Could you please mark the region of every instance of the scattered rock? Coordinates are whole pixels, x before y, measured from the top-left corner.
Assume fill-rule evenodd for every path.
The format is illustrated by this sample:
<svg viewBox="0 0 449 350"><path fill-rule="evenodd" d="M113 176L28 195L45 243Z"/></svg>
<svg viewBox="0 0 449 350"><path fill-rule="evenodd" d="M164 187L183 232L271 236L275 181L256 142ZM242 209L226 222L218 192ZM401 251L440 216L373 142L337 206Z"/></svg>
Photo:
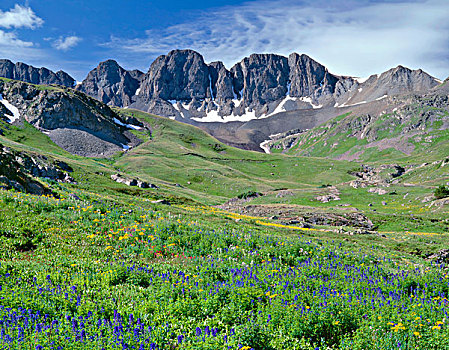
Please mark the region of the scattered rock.
<svg viewBox="0 0 449 350"><path fill-rule="evenodd" d="M431 207L433 206L437 207L441 207L447 205L449 205L449 198L444 198L442 199L436 200L431 203L430 206Z"/></svg>
<svg viewBox="0 0 449 350"><path fill-rule="evenodd" d="M364 182L358 180L354 180L349 183L350 186L356 189L359 188L366 188L368 183Z"/></svg>
<svg viewBox="0 0 449 350"><path fill-rule="evenodd" d="M62 162L55 162L44 156L29 155L23 152L15 151L0 144L0 183L2 183L2 188L9 189L14 189L18 191L40 195L47 194L52 194L56 196L49 188L35 180L34 178L46 178L56 181L73 183L74 179L67 173L60 168L71 170L69 166Z"/></svg>
<svg viewBox="0 0 449 350"><path fill-rule="evenodd" d="M155 185L147 182L136 179L132 179L124 177L120 174L116 173L118 174L115 174L111 175L111 179L119 183L122 183L129 186L136 186L142 188L157 188L159 187Z"/></svg>
<svg viewBox="0 0 449 350"><path fill-rule="evenodd" d="M369 188L368 191L370 193L375 193L379 195L383 195L387 194L387 191L385 189L376 187L377 188Z"/></svg>
<svg viewBox="0 0 449 350"><path fill-rule="evenodd" d="M169 201L165 199L161 199L157 200L151 201L151 203L156 204L171 205Z"/></svg>
<svg viewBox="0 0 449 350"><path fill-rule="evenodd" d="M425 203L432 201L435 197L433 196L435 195L430 195L425 197L424 197L422 201L420 202Z"/></svg>
<svg viewBox="0 0 449 350"><path fill-rule="evenodd" d="M445 249L433 254L428 256L427 259L432 260L440 264L449 264L449 249Z"/></svg>

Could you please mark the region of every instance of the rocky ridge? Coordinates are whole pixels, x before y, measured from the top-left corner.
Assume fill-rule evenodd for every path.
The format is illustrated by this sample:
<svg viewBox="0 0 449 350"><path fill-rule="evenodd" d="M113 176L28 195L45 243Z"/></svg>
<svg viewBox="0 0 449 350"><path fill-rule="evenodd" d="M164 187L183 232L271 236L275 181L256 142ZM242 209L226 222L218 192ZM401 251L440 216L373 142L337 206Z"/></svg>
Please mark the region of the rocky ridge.
<svg viewBox="0 0 449 350"><path fill-rule="evenodd" d="M13 63L12 61L5 59L0 59L0 77L17 80L39 85L43 84L47 85L54 84L72 88L75 84L75 80L65 72L61 70L56 73L44 67L38 68L31 66L21 62Z"/></svg>
<svg viewBox="0 0 449 350"><path fill-rule="evenodd" d="M159 56L151 65L147 73L126 71L111 60L99 64L77 88L110 105L134 108L198 126L227 144L249 149L261 150L260 144L270 139L270 135L285 132L294 129L309 129L345 112L360 107L371 111L389 103L389 98L405 94L426 92L438 86L440 82L421 70L413 70L400 66L378 75L373 75L365 79L331 74L326 67L306 55L293 53L288 57L272 54L253 54L227 69L221 61L206 63L199 52L191 50L172 50L168 54Z"/></svg>
<svg viewBox="0 0 449 350"><path fill-rule="evenodd" d="M115 106L129 106L164 116L190 122L247 121L251 119L264 118L283 112L310 108L315 109L326 107L343 107L377 100L388 96L415 91L426 91L438 85L437 80L421 70L413 70L400 66L378 75L373 75L367 79L339 76L332 74L322 65L306 55L293 53L288 57L272 54L253 54L245 58L228 70L221 61L207 64L199 53L192 50L174 50L165 55L159 56L151 65L147 73L131 79L132 74L122 68L114 61L110 60L100 63L77 88L96 98ZM111 91L116 95L111 98Z"/></svg>

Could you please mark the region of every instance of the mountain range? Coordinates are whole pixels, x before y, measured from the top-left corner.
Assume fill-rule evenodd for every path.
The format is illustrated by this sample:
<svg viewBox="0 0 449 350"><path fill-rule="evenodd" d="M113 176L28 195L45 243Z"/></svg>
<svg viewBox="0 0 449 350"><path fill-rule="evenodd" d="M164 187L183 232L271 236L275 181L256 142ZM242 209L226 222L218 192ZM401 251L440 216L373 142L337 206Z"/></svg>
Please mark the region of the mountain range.
<svg viewBox="0 0 449 350"><path fill-rule="evenodd" d="M192 50L174 50L165 55L160 56L151 64L147 74L137 70L127 71L114 60L103 61L91 71L83 81L75 85L74 79L62 71L52 72L45 68L35 68L22 63L13 64L10 60L0 60L0 76L35 84L54 84L74 89L72 95L80 98L80 92L88 95L110 107L132 108L197 126L227 144L246 149L271 151L265 146L275 134L288 133L293 130L309 130L349 111L356 110L360 114L377 114L390 111L397 107L397 100L392 97L428 93L443 83L421 70L412 70L401 65L380 74L363 79L347 76L340 76L330 73L326 67L304 54L291 53L288 57L274 54L253 54L227 69L222 62L206 63L200 54ZM124 144L124 140L120 139L115 144Z"/></svg>

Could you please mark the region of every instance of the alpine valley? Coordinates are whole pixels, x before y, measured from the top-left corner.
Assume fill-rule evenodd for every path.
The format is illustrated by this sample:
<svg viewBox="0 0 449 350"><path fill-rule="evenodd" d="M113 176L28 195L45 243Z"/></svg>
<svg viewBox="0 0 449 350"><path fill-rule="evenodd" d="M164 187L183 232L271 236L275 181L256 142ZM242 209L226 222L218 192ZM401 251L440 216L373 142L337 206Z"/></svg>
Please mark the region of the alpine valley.
<svg viewBox="0 0 449 350"><path fill-rule="evenodd" d="M190 50L174 50L155 59L146 72L123 69L114 59L101 62L78 84L69 74L0 59L0 349L237 349L241 350L314 349L378 350L393 349L449 350L448 306L449 284L449 78L442 82L423 71L399 66L365 78L336 75L307 55L252 54L228 69L222 62L206 63L200 53Z"/></svg>

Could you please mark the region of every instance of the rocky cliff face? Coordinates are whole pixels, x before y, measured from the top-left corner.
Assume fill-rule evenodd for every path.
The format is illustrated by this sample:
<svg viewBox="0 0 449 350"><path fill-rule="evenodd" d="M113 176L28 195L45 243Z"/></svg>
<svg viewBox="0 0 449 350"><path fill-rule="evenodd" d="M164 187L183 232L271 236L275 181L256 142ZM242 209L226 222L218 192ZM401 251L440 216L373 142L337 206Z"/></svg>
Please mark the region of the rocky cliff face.
<svg viewBox="0 0 449 350"><path fill-rule="evenodd" d="M42 89L33 85L18 81L0 81L0 93L9 106L13 106L17 110L20 120L25 120L48 135L58 145L72 153L85 156L108 156L124 149L131 143L130 138L125 135L129 128L140 128L144 126L136 120L125 120L104 104L82 93L71 89L53 88Z"/></svg>
<svg viewBox="0 0 449 350"><path fill-rule="evenodd" d="M73 87L76 81L69 75L63 71L59 71L55 73L43 67L41 68L37 68L20 62L14 63L9 60L1 59L0 62L0 77L22 81L34 84L55 84L69 87Z"/></svg>
<svg viewBox="0 0 449 350"><path fill-rule="evenodd" d="M268 54L253 54L231 68L234 78L234 89L239 93L238 97L243 98L245 105L256 108L267 103L283 98L286 94L288 89L287 87L289 80L289 68L287 58L278 55Z"/></svg>
<svg viewBox="0 0 449 350"><path fill-rule="evenodd" d="M109 60L100 63L95 69L91 71L83 82L76 86L76 90L83 92L91 96L108 105L115 106L124 107L128 106L132 103L132 99L140 85L140 80L143 76L143 73L139 71L135 71L129 72L119 66L117 62L113 60Z"/></svg>
<svg viewBox="0 0 449 350"><path fill-rule="evenodd" d="M155 99L172 100L182 100L203 99L211 96L209 88L210 82L209 67L205 64L202 56L196 52L191 50L175 50L166 55L158 57L152 64L148 72L145 76L142 82L140 97L145 100Z"/></svg>
<svg viewBox="0 0 449 350"><path fill-rule="evenodd" d="M370 102L388 96L430 89L439 84L437 80L420 70L414 71L400 66L383 73L379 76L375 75L364 81L355 78L333 75L321 64L306 55L293 53L288 57L272 54L254 54L245 58L228 70L221 61L205 64L203 57L193 50L174 50L165 55L159 56L151 65L147 74L137 71L129 72L118 66L115 61L105 61L93 70L77 89L86 93L110 105L131 107L190 123L248 121L254 119L268 118L281 113L311 109L344 107L355 104Z"/></svg>
<svg viewBox="0 0 449 350"><path fill-rule="evenodd" d="M91 72L78 89L108 104L134 108L199 126L225 142L243 147L251 140L251 149L261 149L253 144L267 140L269 135L294 129L311 128L347 111L350 107L364 105L369 110L372 104L377 109L378 102L388 97L412 93L420 93L435 88L440 82L421 70L412 70L399 66L381 74L364 79L336 75L329 72L326 67L306 55L293 53L288 57L272 54L253 54L228 69L220 61L207 64L199 53L191 50L175 50L159 57L151 64L147 74L137 71L126 72L113 61L105 62Z"/></svg>

